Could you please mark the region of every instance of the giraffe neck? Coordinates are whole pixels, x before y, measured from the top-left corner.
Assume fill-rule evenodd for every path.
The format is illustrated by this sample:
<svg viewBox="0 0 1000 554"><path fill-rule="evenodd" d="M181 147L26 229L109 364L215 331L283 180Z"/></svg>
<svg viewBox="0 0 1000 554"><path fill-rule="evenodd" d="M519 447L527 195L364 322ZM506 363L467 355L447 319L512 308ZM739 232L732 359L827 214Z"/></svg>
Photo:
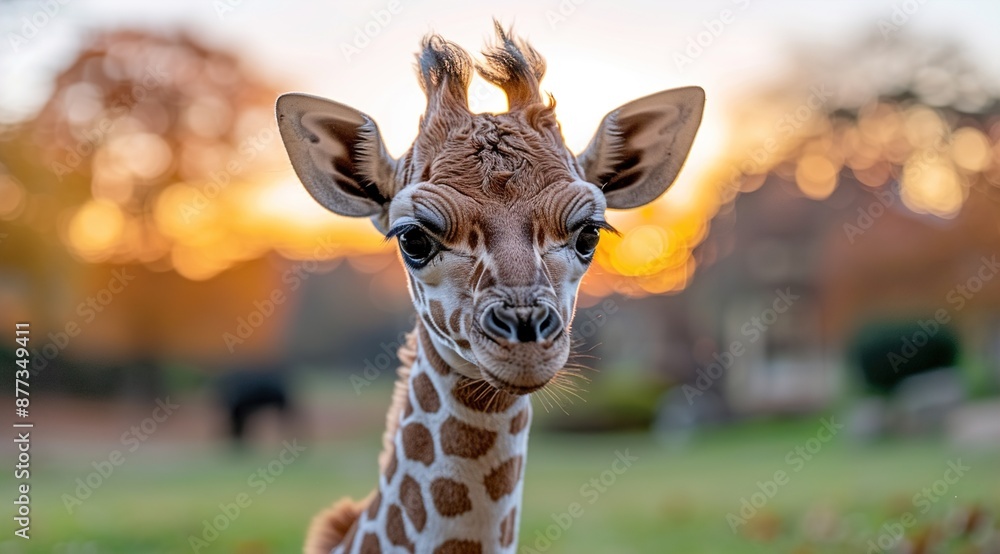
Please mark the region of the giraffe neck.
<svg viewBox="0 0 1000 554"><path fill-rule="evenodd" d="M402 370L399 377L409 386L398 388L390 418L378 489L355 525L356 529L335 552L401 552L439 554L515 553L521 507L523 469L526 457L531 408L528 396L512 396L457 374L442 359L424 330L418 324L416 353L408 375Z"/></svg>

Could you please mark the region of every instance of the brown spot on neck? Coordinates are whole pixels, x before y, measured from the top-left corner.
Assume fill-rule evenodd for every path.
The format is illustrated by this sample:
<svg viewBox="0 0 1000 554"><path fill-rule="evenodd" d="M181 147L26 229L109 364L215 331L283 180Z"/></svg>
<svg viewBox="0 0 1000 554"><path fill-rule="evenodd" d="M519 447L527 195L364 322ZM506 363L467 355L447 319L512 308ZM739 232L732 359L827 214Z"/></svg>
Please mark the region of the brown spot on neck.
<svg viewBox="0 0 1000 554"><path fill-rule="evenodd" d="M414 395L421 409L427 413L435 413L440 409L441 403L439 396L430 377L425 373L419 373L413 380L413 387Z"/></svg>
<svg viewBox="0 0 1000 554"><path fill-rule="evenodd" d="M422 325L418 325L417 328L420 346L425 358L432 367L441 375L447 375L451 372L451 368L441 357L433 343L429 335L429 331Z"/></svg>
<svg viewBox="0 0 1000 554"><path fill-rule="evenodd" d="M461 421L451 415L442 425L440 437L442 450L446 455L472 459L477 459L490 450L495 442L498 434L492 431L473 426Z"/></svg>
<svg viewBox="0 0 1000 554"><path fill-rule="evenodd" d="M432 554L482 554L482 544L475 541L465 540L449 539L437 547Z"/></svg>
<svg viewBox="0 0 1000 554"><path fill-rule="evenodd" d="M430 484L430 490L432 501L436 509L442 516L449 517L454 517L470 511L472 508L468 487L464 484L448 478L437 478Z"/></svg>
<svg viewBox="0 0 1000 554"><path fill-rule="evenodd" d="M511 421L509 430L510 434L515 435L519 433L526 428L529 422L528 408L523 408Z"/></svg>
<svg viewBox="0 0 1000 554"><path fill-rule="evenodd" d="M427 514L421 493L420 486L414 478L407 474L403 476L399 491L399 497L407 516L417 531L422 533L427 521Z"/></svg>
<svg viewBox="0 0 1000 554"><path fill-rule="evenodd" d="M491 499L495 501L514 492L520 479L523 459L520 455L516 455L499 465L489 474L484 479L484 484Z"/></svg>
<svg viewBox="0 0 1000 554"><path fill-rule="evenodd" d="M381 502L381 495L380 491L376 491L368 508L367 512L367 516L369 520L375 520L378 514Z"/></svg>
<svg viewBox="0 0 1000 554"><path fill-rule="evenodd" d="M412 554L415 550L415 546L406 534L405 526L401 508L396 504L392 504L388 507L386 522L386 536L393 545L404 548Z"/></svg>
<svg viewBox="0 0 1000 554"><path fill-rule="evenodd" d="M505 547L510 546L514 540L517 521L516 518L517 507L513 506L507 515L500 523L500 544Z"/></svg>
<svg viewBox="0 0 1000 554"><path fill-rule="evenodd" d="M368 532L364 537L360 549L360 554L382 554L381 546L377 535Z"/></svg>
<svg viewBox="0 0 1000 554"><path fill-rule="evenodd" d="M461 404L472 410L488 413L497 413L506 411L516 402L519 397L497 389L484 380L477 380L461 377L457 381L452 389L452 395Z"/></svg>
<svg viewBox="0 0 1000 554"><path fill-rule="evenodd" d="M402 443L405 456L411 460L420 462L429 467L433 462L435 457L433 437L428 429L423 425L419 423L410 423L403 428L402 433Z"/></svg>

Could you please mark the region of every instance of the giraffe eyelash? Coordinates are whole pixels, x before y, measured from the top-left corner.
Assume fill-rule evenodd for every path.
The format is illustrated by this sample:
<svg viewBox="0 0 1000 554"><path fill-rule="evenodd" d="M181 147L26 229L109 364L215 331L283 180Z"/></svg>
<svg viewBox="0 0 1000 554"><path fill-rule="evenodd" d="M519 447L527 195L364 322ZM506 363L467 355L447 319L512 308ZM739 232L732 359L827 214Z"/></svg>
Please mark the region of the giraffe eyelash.
<svg viewBox="0 0 1000 554"><path fill-rule="evenodd" d="M617 236L621 236L621 232L619 231L608 222L600 219L594 219L588 218L574 225L572 229L568 229L571 236L581 229L587 226L593 226L597 228L611 233Z"/></svg>
<svg viewBox="0 0 1000 554"><path fill-rule="evenodd" d="M398 225L390 229L385 235L382 241L383 244L388 242L409 230L412 228L421 228L419 225L413 222L406 222L406 223Z"/></svg>
<svg viewBox="0 0 1000 554"><path fill-rule="evenodd" d="M617 236L621 236L623 234L609 223L603 220L589 220L586 224L592 225L600 229L608 232L613 234Z"/></svg>
<svg viewBox="0 0 1000 554"><path fill-rule="evenodd" d="M438 243L441 249L445 251L450 251L450 248L446 247L443 242L439 237L440 233L426 225L420 222L410 220L397 225L391 228L385 235L382 242L384 244L412 229L418 229L424 232Z"/></svg>

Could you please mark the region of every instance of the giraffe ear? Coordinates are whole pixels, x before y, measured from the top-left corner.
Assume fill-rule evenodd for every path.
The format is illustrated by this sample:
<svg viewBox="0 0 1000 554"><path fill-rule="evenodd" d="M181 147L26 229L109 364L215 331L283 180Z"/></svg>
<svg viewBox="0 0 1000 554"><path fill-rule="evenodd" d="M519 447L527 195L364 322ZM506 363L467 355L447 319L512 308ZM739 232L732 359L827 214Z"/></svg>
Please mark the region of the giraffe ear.
<svg viewBox="0 0 1000 554"><path fill-rule="evenodd" d="M586 179L603 190L609 208L625 209L637 207L655 200L674 182L689 151L701 120L705 99L704 91L699 87L686 87L658 92L626 104L606 115L589 145L578 157Z"/></svg>
<svg viewBox="0 0 1000 554"><path fill-rule="evenodd" d="M356 217L371 216L377 227L383 222L389 202L398 189L395 177L396 161L388 155L376 124L371 117L346 105L310 95L291 93L278 97L276 104L276 115L281 136L292 165L298 177L315 200L328 209L340 215Z"/></svg>

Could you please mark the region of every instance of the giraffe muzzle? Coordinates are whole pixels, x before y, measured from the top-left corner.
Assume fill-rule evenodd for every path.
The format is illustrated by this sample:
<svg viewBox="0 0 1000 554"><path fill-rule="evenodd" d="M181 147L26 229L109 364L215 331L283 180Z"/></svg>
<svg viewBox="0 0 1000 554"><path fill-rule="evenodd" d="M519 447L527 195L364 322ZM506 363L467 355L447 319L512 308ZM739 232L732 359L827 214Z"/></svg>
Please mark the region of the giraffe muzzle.
<svg viewBox="0 0 1000 554"><path fill-rule="evenodd" d="M480 319L480 325L485 334L493 340L501 344L526 343L546 343L551 341L563 331L563 322L557 310L542 301L526 306L512 305L505 302L498 302L488 307L483 313Z"/></svg>

